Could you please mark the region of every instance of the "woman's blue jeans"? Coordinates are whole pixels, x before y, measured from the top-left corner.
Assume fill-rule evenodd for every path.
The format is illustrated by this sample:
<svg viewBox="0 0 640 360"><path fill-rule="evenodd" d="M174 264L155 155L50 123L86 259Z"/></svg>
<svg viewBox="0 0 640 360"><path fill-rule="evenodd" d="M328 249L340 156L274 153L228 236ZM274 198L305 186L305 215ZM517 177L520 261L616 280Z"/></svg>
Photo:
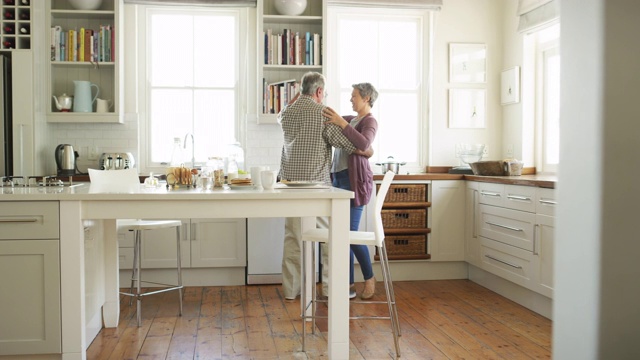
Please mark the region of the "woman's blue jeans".
<svg viewBox="0 0 640 360"><path fill-rule="evenodd" d="M354 257L358 259L363 275L363 277L366 281L374 276L368 246L364 245L350 245L351 250L350 259L350 284L354 284ZM349 179L348 170L344 170L333 174L333 186L339 188L347 190L351 190ZM364 206L353 206L353 200L351 200L350 215L350 230L354 231L358 230Z"/></svg>

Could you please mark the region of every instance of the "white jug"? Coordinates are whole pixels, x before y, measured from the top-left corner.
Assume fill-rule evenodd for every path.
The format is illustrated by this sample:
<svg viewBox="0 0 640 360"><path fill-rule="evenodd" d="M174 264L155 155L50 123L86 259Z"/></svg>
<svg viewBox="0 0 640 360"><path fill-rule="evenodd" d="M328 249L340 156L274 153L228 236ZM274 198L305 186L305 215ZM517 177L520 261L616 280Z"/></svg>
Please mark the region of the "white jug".
<svg viewBox="0 0 640 360"><path fill-rule="evenodd" d="M73 81L75 86L74 91L73 112L93 112L93 104L99 94L99 89L97 85L93 84L88 81ZM96 94L92 99L91 87L96 87Z"/></svg>
<svg viewBox="0 0 640 360"><path fill-rule="evenodd" d="M103 99L97 98L96 101L96 112L99 113L104 113L109 112L112 106L113 106L113 102L110 100Z"/></svg>

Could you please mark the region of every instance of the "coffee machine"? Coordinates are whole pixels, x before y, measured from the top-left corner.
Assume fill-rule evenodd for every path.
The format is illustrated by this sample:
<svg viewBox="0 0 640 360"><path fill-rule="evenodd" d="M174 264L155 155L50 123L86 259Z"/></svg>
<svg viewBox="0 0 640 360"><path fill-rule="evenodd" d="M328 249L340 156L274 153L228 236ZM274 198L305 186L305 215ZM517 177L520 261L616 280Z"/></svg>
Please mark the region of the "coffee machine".
<svg viewBox="0 0 640 360"><path fill-rule="evenodd" d="M57 176L73 176L76 172L76 160L79 155L74 150L73 146L69 144L61 144L56 147L55 152L55 157L57 168Z"/></svg>

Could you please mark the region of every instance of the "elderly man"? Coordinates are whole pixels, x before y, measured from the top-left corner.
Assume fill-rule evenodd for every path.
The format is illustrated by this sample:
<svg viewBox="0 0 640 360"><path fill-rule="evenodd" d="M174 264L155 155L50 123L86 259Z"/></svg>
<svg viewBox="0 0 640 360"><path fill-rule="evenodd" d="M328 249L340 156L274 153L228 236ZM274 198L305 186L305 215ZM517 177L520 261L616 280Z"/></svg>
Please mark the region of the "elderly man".
<svg viewBox="0 0 640 360"><path fill-rule="evenodd" d="M322 116L322 112L325 107L322 103L326 96L324 75L316 72L310 72L303 75L301 82L301 92L278 114L278 120L282 127L284 135L284 143L281 157L280 178L291 181L306 181L321 182L331 186L330 172L332 160L332 147L340 148L349 153L356 152L370 157L372 152L369 148L366 152L358 149L342 134L341 128L333 124L324 124L328 120ZM301 218L286 218L285 223L285 235L282 267L284 296L288 300L293 300L300 294ZM317 218L317 227L327 227L328 223L327 218ZM326 275L323 279L323 295L327 295ZM327 253L326 248L322 253L325 260Z"/></svg>

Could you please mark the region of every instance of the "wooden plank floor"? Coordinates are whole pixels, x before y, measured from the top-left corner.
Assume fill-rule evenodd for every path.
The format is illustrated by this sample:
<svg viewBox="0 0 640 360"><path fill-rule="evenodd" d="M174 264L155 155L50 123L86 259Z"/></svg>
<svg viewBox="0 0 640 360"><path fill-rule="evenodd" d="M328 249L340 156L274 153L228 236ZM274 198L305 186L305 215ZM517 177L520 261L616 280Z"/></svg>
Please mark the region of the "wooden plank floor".
<svg viewBox="0 0 640 360"><path fill-rule="evenodd" d="M308 322L307 351L301 352L302 325L299 302L285 302L279 285L259 286L203 287L190 287L185 289L183 317L177 316L178 303L177 292L169 292L147 297L143 301L143 325L137 328L134 304L129 306L129 297L121 299L120 322L117 328L102 330L87 350L87 359L327 359L327 320L318 319L316 335L310 334L311 326ZM551 357L551 321L499 295L468 280L444 280L440 281L394 281L402 332L400 343L403 359L538 359ZM351 320L350 325L350 359L393 359L395 352L393 338L388 320ZM386 314L386 305L351 304L350 314ZM379 281L375 299L383 299L383 285ZM326 305L320 304L318 314L326 313ZM357 284L359 294L363 284Z"/></svg>

